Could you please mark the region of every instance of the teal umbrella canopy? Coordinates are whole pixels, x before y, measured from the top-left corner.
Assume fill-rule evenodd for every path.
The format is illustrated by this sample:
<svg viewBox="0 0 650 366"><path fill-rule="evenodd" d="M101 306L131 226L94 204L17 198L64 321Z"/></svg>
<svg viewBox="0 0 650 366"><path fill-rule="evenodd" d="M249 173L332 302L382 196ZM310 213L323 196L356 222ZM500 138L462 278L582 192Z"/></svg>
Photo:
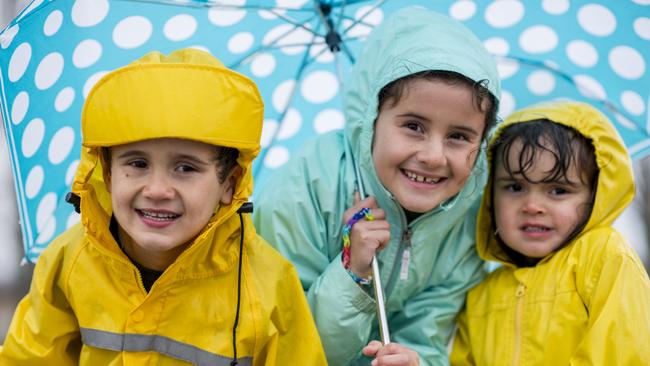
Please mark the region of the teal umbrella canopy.
<svg viewBox="0 0 650 366"><path fill-rule="evenodd" d="M317 135L345 126L341 103L346 77L367 35L389 15L404 6L419 5L451 16L472 29L496 58L503 83L500 117L533 102L556 98L570 98L594 103L613 120L634 158L650 154L650 99L650 1L586 1L550 0L531 2L516 0L481 1L387 0L380 1L236 0L35 0L0 33L0 103L13 168L26 259L33 261L55 236L80 220L78 214L65 201L79 160L81 107L90 89L104 74L155 50L167 53L186 46L207 50L228 66L252 78L258 84L266 105L261 154L254 166L255 184L259 187L273 171L284 164L305 141Z"/></svg>

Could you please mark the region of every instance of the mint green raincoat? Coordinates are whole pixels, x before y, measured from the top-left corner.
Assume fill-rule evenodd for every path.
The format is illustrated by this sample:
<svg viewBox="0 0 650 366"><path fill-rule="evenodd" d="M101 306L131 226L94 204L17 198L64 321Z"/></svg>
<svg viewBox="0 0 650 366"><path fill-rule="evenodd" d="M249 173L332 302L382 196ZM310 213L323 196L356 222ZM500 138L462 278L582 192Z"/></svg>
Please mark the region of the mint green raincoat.
<svg viewBox="0 0 650 366"><path fill-rule="evenodd" d="M385 210L391 227L391 242L378 256L392 341L406 345L419 353L422 365L447 365L447 345L457 313L464 302L466 292L483 277L482 263L475 250L474 230L481 191L485 181L485 158L481 155L463 190L454 198L408 224L403 209L378 180L371 155L371 147L380 89L393 80L424 70L447 70L460 73L474 80L488 79L488 87L495 96L500 96L499 82L495 64L478 39L467 29L451 19L426 10L411 8L398 12L372 34L351 75L345 97L346 129L323 135L309 144L265 185L255 199L254 221L259 233L295 264L308 298L330 365L367 364L371 361L361 356L360 351L370 340L379 338L373 297L351 279L341 264L343 212L352 205L356 187L354 160L359 164L366 193L376 197L379 206Z"/></svg>

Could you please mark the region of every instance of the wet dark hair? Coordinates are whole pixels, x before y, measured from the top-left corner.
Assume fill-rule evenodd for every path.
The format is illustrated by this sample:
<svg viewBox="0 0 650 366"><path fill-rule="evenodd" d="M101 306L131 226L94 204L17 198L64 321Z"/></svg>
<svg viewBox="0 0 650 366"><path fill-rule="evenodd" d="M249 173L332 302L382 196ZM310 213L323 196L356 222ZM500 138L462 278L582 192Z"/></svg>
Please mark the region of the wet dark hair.
<svg viewBox="0 0 650 366"><path fill-rule="evenodd" d="M507 173L510 177L519 176L529 183L560 183L577 184L569 180L568 175L572 166L576 167L581 183L587 186L591 191L591 197L585 211L585 215L568 237L561 247L565 245L577 236L583 229L591 215L594 201L599 170L596 161L593 142L574 129L546 119L541 119L513 124L505 128L489 148L492 158L490 177L494 180L497 162L500 162ZM555 156L555 164L541 180L534 180L526 173L533 167L538 156L542 152L547 152ZM540 260L536 258L529 258L511 249L497 235L497 240L500 246L518 266L529 266L534 265ZM513 167L508 158L513 147L517 142L521 142L522 149ZM491 206L491 216L495 217L493 202ZM493 218L492 223L494 231L496 223ZM494 193L494 183L492 187Z"/></svg>
<svg viewBox="0 0 650 366"><path fill-rule="evenodd" d="M235 148L216 146L216 154L215 158L217 166L218 181L222 184L235 167L239 156L239 150ZM111 167L111 159L110 148L106 147L101 147L101 153L102 163L109 172Z"/></svg>
<svg viewBox="0 0 650 366"><path fill-rule="evenodd" d="M378 115L384 105L387 105L392 108L400 101L407 87L413 82L417 80L440 81L448 85L453 86L461 85L471 89L473 93L474 104L476 109L481 112L485 113L485 128L480 140L485 140L488 132L495 126L497 119L498 101L494 95L487 89L488 80L474 81L459 73L451 71L437 70L427 70L408 75L390 82L381 89L378 95Z"/></svg>

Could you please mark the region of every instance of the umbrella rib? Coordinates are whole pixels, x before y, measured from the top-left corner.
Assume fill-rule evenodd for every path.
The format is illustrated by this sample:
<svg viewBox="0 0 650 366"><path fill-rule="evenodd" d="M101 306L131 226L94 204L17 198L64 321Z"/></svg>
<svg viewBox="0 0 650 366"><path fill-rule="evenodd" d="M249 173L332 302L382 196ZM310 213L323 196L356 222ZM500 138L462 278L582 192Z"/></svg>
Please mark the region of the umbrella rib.
<svg viewBox="0 0 650 366"><path fill-rule="evenodd" d="M555 67L550 66L544 62L538 61L515 55L509 55L507 56L496 56L502 59L510 59L531 66L545 69L557 75L578 89L582 88L576 82L571 75ZM598 102L605 108L611 112L623 116L636 126L638 130L645 132L639 123L626 112L625 112L614 103L607 98L600 99L590 96L584 96ZM583 90L586 87L582 86Z"/></svg>
<svg viewBox="0 0 650 366"><path fill-rule="evenodd" d="M380 0L375 3L375 4L371 6L371 8L358 19L354 20L353 23L348 26L343 32L343 34L345 34L352 28L358 24L359 24L376 9L382 5L387 1L385 0ZM367 24L366 24L364 24L372 27L374 26Z"/></svg>
<svg viewBox="0 0 650 366"><path fill-rule="evenodd" d="M311 46L308 47L304 55L295 77L296 81L290 93L285 106L278 119L278 128L274 132L267 147L261 152L258 158L260 162L256 167L253 173L253 177L257 177L259 171L264 163L265 158L267 153L273 146L277 136L281 129L283 122L292 100L293 100L294 96L302 75L307 66L311 63L309 53Z"/></svg>

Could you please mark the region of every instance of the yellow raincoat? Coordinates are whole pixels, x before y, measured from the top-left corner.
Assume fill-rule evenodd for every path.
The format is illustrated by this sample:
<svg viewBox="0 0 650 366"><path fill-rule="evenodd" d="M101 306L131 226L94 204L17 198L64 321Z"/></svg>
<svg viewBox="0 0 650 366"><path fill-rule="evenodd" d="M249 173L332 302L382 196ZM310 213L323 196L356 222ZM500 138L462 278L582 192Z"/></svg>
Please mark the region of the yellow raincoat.
<svg viewBox="0 0 650 366"><path fill-rule="evenodd" d="M0 350L0 365L229 365L233 356L233 329L238 302L238 270L240 238L244 235L241 274L241 303L236 338L239 365L322 365L326 363L321 344L297 275L293 267L257 235L248 215L243 215L243 229L237 211L252 192L251 163L258 152L263 116L263 105L255 84L248 79L226 68L209 54L195 50L181 50L165 56L155 52L104 77L88 95L82 115L83 147L72 191L81 198L81 222L56 238L42 254L36 266L30 291L18 306L4 345ZM220 206L202 232L156 281L148 293L144 289L139 272L120 248L109 231L109 221L112 211L110 197L103 182L100 147L162 137L184 138L240 150L238 164L243 169L231 204Z"/></svg>
<svg viewBox="0 0 650 366"><path fill-rule="evenodd" d="M492 181L486 186L478 219L477 234L477 249L483 259L502 262L502 266L489 275L486 280L469 292L465 309L460 314L451 359L452 365L650 365L650 281L639 259L619 232L609 225L631 201L635 192L630 159L620 138L606 117L589 105L575 102L550 102L524 109L511 115L500 127L500 131L509 124L538 119L548 119L575 129L593 141L599 173L593 211L583 231L567 245L544 258L534 267L517 268L514 264L498 259L507 258L498 245L493 234L490 212Z"/></svg>

